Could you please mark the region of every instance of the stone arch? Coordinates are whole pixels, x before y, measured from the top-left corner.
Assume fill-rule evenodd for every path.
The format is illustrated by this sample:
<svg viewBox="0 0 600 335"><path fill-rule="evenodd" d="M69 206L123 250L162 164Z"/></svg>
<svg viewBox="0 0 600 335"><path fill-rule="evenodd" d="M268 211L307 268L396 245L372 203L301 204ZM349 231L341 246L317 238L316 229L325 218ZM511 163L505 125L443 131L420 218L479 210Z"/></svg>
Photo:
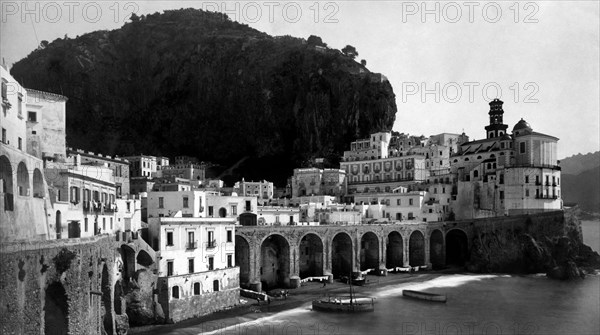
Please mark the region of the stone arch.
<svg viewBox="0 0 600 335"><path fill-rule="evenodd" d="M37 198L41 198L45 197L44 183L43 176L41 172L37 167L34 171L33 176L33 196Z"/></svg>
<svg viewBox="0 0 600 335"><path fill-rule="evenodd" d="M284 287L289 285L290 263L290 245L286 238L278 234L271 234L265 238L261 244L261 266L260 270L261 276L261 281L263 290L268 290L277 287Z"/></svg>
<svg viewBox="0 0 600 335"><path fill-rule="evenodd" d="M442 268L445 264L444 259L444 238L443 234L438 228L432 231L430 238L430 260L434 269Z"/></svg>
<svg viewBox="0 0 600 335"><path fill-rule="evenodd" d="M134 276L136 269L136 263L135 250L131 247L126 244L122 244L120 249L121 253L121 257L123 264L123 268L122 273L123 277L126 281L130 280Z"/></svg>
<svg viewBox="0 0 600 335"><path fill-rule="evenodd" d="M240 236L236 235L235 238L235 264L240 267L240 284L243 286L250 282L250 249L248 241L244 238Z"/></svg>
<svg viewBox="0 0 600 335"><path fill-rule="evenodd" d="M467 234L463 230L459 229L450 229L446 234L446 264L450 265L454 265L463 266L468 259L469 259L468 242Z"/></svg>
<svg viewBox="0 0 600 335"><path fill-rule="evenodd" d="M115 283L114 288L114 308L115 314L120 315L121 315L123 311L122 306L123 292L122 285L122 281L120 280Z"/></svg>
<svg viewBox="0 0 600 335"><path fill-rule="evenodd" d="M0 190L3 194L4 198L3 206L4 210L13 210L13 175L12 166L9 159L5 156L3 154L0 158L0 180L1 186Z"/></svg>
<svg viewBox="0 0 600 335"><path fill-rule="evenodd" d="M403 239L400 233L396 231L393 231L388 234L387 240L386 255L386 268L403 267L403 252L404 254L403 245Z"/></svg>
<svg viewBox="0 0 600 335"><path fill-rule="evenodd" d="M147 268L147 267L151 266L154 262L153 258L152 257L148 252L144 250L140 250L136 258L137 264L141 265Z"/></svg>
<svg viewBox="0 0 600 335"><path fill-rule="evenodd" d="M101 290L102 294L101 303L101 310L104 330L106 334L113 334L113 325L112 310L111 308L113 304L111 301L111 282L108 270L108 267L105 262L102 267L101 278Z"/></svg>
<svg viewBox="0 0 600 335"><path fill-rule="evenodd" d="M352 238L347 233L343 232L338 232L332 240L331 254L332 260L332 273L334 277L338 278L342 276L349 276L353 270L353 245Z"/></svg>
<svg viewBox="0 0 600 335"><path fill-rule="evenodd" d="M219 216L219 217L223 218L227 216L227 210L223 207L221 207L218 212Z"/></svg>
<svg viewBox="0 0 600 335"><path fill-rule="evenodd" d="M376 234L372 232L365 232L361 238L360 260L361 268L361 272L368 269L372 269L379 270L379 240Z"/></svg>
<svg viewBox="0 0 600 335"><path fill-rule="evenodd" d="M416 230L411 233L409 240L409 262L410 266L418 266L425 265L425 245L424 236L422 232L418 230Z"/></svg>
<svg viewBox="0 0 600 335"><path fill-rule="evenodd" d="M52 334L67 335L69 332L69 324L68 301L65 289L60 282L53 282L46 288L45 293L44 318L44 324L45 334Z"/></svg>
<svg viewBox="0 0 600 335"><path fill-rule="evenodd" d="M301 278L304 278L314 276L323 276L323 243L320 237L314 233L306 233L301 239L299 245L299 273Z"/></svg>
<svg viewBox="0 0 600 335"><path fill-rule="evenodd" d="M17 185L18 195L23 196L28 196L29 194L30 187L29 178L29 174L25 163L24 162L20 162L17 169Z"/></svg>

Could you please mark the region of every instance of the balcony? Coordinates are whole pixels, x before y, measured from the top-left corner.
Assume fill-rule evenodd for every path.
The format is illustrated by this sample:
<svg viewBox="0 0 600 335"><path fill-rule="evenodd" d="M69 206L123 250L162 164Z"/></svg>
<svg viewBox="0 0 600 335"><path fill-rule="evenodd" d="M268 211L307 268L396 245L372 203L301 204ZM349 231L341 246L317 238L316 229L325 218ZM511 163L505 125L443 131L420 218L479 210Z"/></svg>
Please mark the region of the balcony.
<svg viewBox="0 0 600 335"><path fill-rule="evenodd" d="M189 250L197 249L197 242L190 242L186 243L186 249Z"/></svg>
<svg viewBox="0 0 600 335"><path fill-rule="evenodd" d="M207 244L207 246L205 247L210 248L216 248L217 242L216 244L216 240L211 240L213 241L208 241Z"/></svg>

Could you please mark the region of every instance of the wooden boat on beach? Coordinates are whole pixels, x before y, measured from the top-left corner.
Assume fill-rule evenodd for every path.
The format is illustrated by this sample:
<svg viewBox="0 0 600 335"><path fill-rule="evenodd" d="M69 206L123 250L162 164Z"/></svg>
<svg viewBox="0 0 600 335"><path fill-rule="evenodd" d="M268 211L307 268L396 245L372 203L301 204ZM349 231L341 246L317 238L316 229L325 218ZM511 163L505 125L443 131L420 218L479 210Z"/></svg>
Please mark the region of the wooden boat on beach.
<svg viewBox="0 0 600 335"><path fill-rule="evenodd" d="M350 294L347 296L331 296L324 298L316 299L312 301L312 307L314 311L335 312L347 312L351 313L360 312L374 312L374 298L370 297L355 297L352 288L353 283L352 276L348 277L348 282L350 286Z"/></svg>
<svg viewBox="0 0 600 335"><path fill-rule="evenodd" d="M313 310L328 312L374 312L374 298L368 297L339 296L335 297L331 297L313 300L312 305Z"/></svg>
<svg viewBox="0 0 600 335"><path fill-rule="evenodd" d="M425 292L409 290L403 290L403 296L417 299L435 302L441 302L445 303L447 300L446 295Z"/></svg>

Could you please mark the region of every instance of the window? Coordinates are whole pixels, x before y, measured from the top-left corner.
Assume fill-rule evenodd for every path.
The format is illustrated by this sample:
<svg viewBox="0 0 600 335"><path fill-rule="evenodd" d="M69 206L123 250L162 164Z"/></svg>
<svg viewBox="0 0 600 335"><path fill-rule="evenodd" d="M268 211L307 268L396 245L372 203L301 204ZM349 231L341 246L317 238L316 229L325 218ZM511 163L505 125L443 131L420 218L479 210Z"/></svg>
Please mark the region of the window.
<svg viewBox="0 0 600 335"><path fill-rule="evenodd" d="M504 176L505 175L501 174L500 173L499 184L504 184Z"/></svg>
<svg viewBox="0 0 600 335"><path fill-rule="evenodd" d="M529 176L525 176L525 183L529 183Z"/></svg>
<svg viewBox="0 0 600 335"><path fill-rule="evenodd" d="M7 132L5 128L2 128L2 143L7 144Z"/></svg>
<svg viewBox="0 0 600 335"><path fill-rule="evenodd" d="M189 259L188 260L188 271L190 274L194 273L194 260L195 259L191 258Z"/></svg>
<svg viewBox="0 0 600 335"><path fill-rule="evenodd" d="M86 218L88 217L84 218L84 231L87 232L88 230L88 218Z"/></svg>
<svg viewBox="0 0 600 335"><path fill-rule="evenodd" d="M208 247L214 247L215 243L214 238L214 231L208 231L208 237L207 239L208 243Z"/></svg>
<svg viewBox="0 0 600 335"><path fill-rule="evenodd" d="M173 246L174 245L173 242L173 232L167 232L167 244L165 245L169 246Z"/></svg>
<svg viewBox="0 0 600 335"><path fill-rule="evenodd" d="M187 196L186 196L184 197L183 198L183 208L188 208L189 202L189 200Z"/></svg>
<svg viewBox="0 0 600 335"><path fill-rule="evenodd" d="M526 189L525 192L525 196L528 197L529 197L529 189Z"/></svg>
<svg viewBox="0 0 600 335"><path fill-rule="evenodd" d="M233 267L233 255L229 254L227 256L227 267Z"/></svg>
<svg viewBox="0 0 600 335"><path fill-rule="evenodd" d="M110 221L110 228L112 231L113 227L113 219L111 216Z"/></svg>
<svg viewBox="0 0 600 335"><path fill-rule="evenodd" d="M197 282L193 284L193 294L196 295L200 295L200 283Z"/></svg>
<svg viewBox="0 0 600 335"><path fill-rule="evenodd" d="M504 191L500 191L499 193L500 197L500 199L504 199Z"/></svg>
<svg viewBox="0 0 600 335"><path fill-rule="evenodd" d="M208 216L211 217L213 216L213 206L209 206L208 209Z"/></svg>
<svg viewBox="0 0 600 335"><path fill-rule="evenodd" d="M237 205L231 205L231 211L232 215L237 215Z"/></svg>
<svg viewBox="0 0 600 335"><path fill-rule="evenodd" d="M164 208L164 199L163 197L159 197L159 208Z"/></svg>
<svg viewBox="0 0 600 335"><path fill-rule="evenodd" d="M232 238L233 233L232 230L227 230L227 242L233 242L233 236Z"/></svg>
<svg viewBox="0 0 600 335"><path fill-rule="evenodd" d="M173 275L173 271L174 267L173 264L173 260L168 260L167 263L167 276L171 276Z"/></svg>
<svg viewBox="0 0 600 335"><path fill-rule="evenodd" d="M18 149L21 150L22 150L22 138L20 137L18 137Z"/></svg>
<svg viewBox="0 0 600 335"><path fill-rule="evenodd" d="M102 224L103 228L101 229L106 230L106 218L103 218L103 226Z"/></svg>
<svg viewBox="0 0 600 335"><path fill-rule="evenodd" d="M520 142L519 145L519 151L521 154L525 153L525 142Z"/></svg>
<svg viewBox="0 0 600 335"><path fill-rule="evenodd" d="M214 257L209 257L208 260L208 270L214 270Z"/></svg>
<svg viewBox="0 0 600 335"><path fill-rule="evenodd" d="M188 231L188 249L190 249L195 248L195 244L194 233L193 231Z"/></svg>
<svg viewBox="0 0 600 335"><path fill-rule="evenodd" d="M172 298L175 299L179 299L180 295L179 297L179 288L178 286L174 286L173 288L172 286Z"/></svg>
<svg viewBox="0 0 600 335"><path fill-rule="evenodd" d="M18 107L17 105L18 113L18 117L22 119L22 113L23 95L20 93L18 93Z"/></svg>
<svg viewBox="0 0 600 335"><path fill-rule="evenodd" d="M218 290L219 292L219 282L218 280L214 280L213 283L213 291L217 292Z"/></svg>
<svg viewBox="0 0 600 335"><path fill-rule="evenodd" d="M413 204L413 199L411 199L413 198L409 199L409 205L412 206Z"/></svg>
<svg viewBox="0 0 600 335"><path fill-rule="evenodd" d="M250 211L252 210L251 205L251 201L247 200L245 203L246 207L245 209L246 211Z"/></svg>
<svg viewBox="0 0 600 335"><path fill-rule="evenodd" d="M397 199L397 205L401 205L401 199Z"/></svg>

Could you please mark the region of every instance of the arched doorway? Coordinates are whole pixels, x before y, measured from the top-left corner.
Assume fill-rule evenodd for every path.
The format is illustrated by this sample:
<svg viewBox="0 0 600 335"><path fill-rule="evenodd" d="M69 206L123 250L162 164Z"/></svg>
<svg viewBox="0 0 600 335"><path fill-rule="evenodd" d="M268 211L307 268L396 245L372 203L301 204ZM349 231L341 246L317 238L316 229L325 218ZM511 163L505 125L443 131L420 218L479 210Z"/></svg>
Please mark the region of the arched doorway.
<svg viewBox="0 0 600 335"><path fill-rule="evenodd" d="M14 206L13 197L13 173L11 164L7 157L3 155L4 156L0 156L0 176L1 190L4 198L3 207L4 211L12 211Z"/></svg>
<svg viewBox="0 0 600 335"><path fill-rule="evenodd" d="M57 239L61 239L62 225L62 217L61 212L59 209L57 212L56 210L55 223L55 227L56 237Z"/></svg>
<svg viewBox="0 0 600 335"><path fill-rule="evenodd" d="M241 286L246 286L250 281L250 252L249 243L243 237L239 236L235 236L235 264L240 267L240 282Z"/></svg>
<svg viewBox="0 0 600 335"><path fill-rule="evenodd" d="M350 237L347 233L339 233L334 236L332 243L332 249L331 253L332 257L332 273L335 278L338 278L342 276L350 276L353 269L352 247L353 249L352 241Z"/></svg>
<svg viewBox="0 0 600 335"><path fill-rule="evenodd" d="M386 268L403 267L403 239L399 232L393 231L388 234L388 238L386 250Z"/></svg>
<svg viewBox="0 0 600 335"><path fill-rule="evenodd" d="M135 251L129 246L125 244L123 244L120 249L121 251L121 256L123 264L123 270L122 274L125 281L129 281L133 277L135 273L136 263Z"/></svg>
<svg viewBox="0 0 600 335"><path fill-rule="evenodd" d="M372 232L367 232L362 236L361 240L360 261L361 267L361 271L369 269L379 270L379 242L377 236Z"/></svg>
<svg viewBox="0 0 600 335"><path fill-rule="evenodd" d="M409 260L410 266L418 266L425 265L425 249L424 236L420 231L416 230L411 233L409 241Z"/></svg>
<svg viewBox="0 0 600 335"><path fill-rule="evenodd" d="M65 289L60 282L54 282L46 288L45 294L44 317L44 322L45 334L67 335L69 333L68 326L68 301Z"/></svg>
<svg viewBox="0 0 600 335"><path fill-rule="evenodd" d="M219 210L219 217L223 218L227 216L227 210L223 207L222 206Z"/></svg>
<svg viewBox="0 0 600 335"><path fill-rule="evenodd" d="M431 233L430 242L430 258L433 268L436 269L442 268L445 265L444 260L444 241L443 234L440 230L436 229Z"/></svg>
<svg viewBox="0 0 600 335"><path fill-rule="evenodd" d="M33 196L37 198L43 198L45 195L43 176L39 169L35 168L33 175Z"/></svg>
<svg viewBox="0 0 600 335"><path fill-rule="evenodd" d="M303 278L314 276L323 276L323 244L321 238L311 232L303 237L300 243L299 250L300 257L299 258L300 277Z"/></svg>
<svg viewBox="0 0 600 335"><path fill-rule="evenodd" d="M446 235L446 264L451 265L463 266L469 258L468 245L468 240L467 236L465 232L459 229L453 229L448 231Z"/></svg>
<svg viewBox="0 0 600 335"><path fill-rule="evenodd" d="M286 287L289 283L290 261L290 251L289 244L285 238L281 235L273 234L266 238L261 245L261 266L260 270L262 286L263 290L268 290L277 287Z"/></svg>
<svg viewBox="0 0 600 335"><path fill-rule="evenodd" d="M17 184L18 194L21 196L28 196L29 194L30 187L29 178L29 174L26 166L24 162L20 162L18 166L17 175Z"/></svg>

